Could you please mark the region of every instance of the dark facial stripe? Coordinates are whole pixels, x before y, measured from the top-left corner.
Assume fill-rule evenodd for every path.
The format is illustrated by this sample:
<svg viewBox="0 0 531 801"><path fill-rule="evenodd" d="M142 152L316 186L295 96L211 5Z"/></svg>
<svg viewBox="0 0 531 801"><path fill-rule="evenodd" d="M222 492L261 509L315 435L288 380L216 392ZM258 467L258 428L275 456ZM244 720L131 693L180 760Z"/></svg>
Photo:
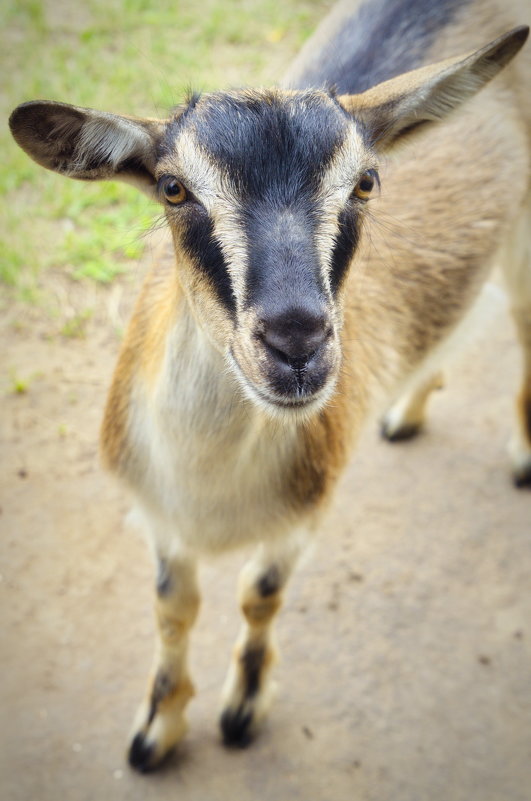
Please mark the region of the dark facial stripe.
<svg viewBox="0 0 531 801"><path fill-rule="evenodd" d="M230 277L224 257L219 243L214 236L214 226L212 220L204 211L195 210L188 214L183 235L183 247L201 272L207 276L219 300L227 311L234 317L236 310L236 305Z"/></svg>
<svg viewBox="0 0 531 801"><path fill-rule="evenodd" d="M339 231L335 243L332 255L330 280L331 284L331 289L334 294L338 291L341 286L356 248L359 240L359 221L357 212L352 208L347 208L342 211L339 216Z"/></svg>
<svg viewBox="0 0 531 801"><path fill-rule="evenodd" d="M278 207L295 203L301 193L316 189L322 172L344 140L350 122L330 98L318 93L307 93L292 97L284 97L280 92L247 92L238 96L220 93L202 99L191 118L195 136L201 144L228 174L245 200L256 198L267 200Z"/></svg>

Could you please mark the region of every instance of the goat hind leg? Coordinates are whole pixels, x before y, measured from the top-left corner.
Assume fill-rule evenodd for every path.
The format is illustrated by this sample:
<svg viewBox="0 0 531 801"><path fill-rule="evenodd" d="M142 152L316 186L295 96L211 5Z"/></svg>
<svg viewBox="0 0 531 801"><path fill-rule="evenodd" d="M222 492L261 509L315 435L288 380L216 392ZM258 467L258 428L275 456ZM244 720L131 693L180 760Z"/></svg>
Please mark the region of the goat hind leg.
<svg viewBox="0 0 531 801"><path fill-rule="evenodd" d="M424 373L415 380L415 376L410 381L408 387L386 412L381 422L381 433L383 438L391 442L397 442L410 439L418 434L424 423L425 411L428 399L432 391L443 387L443 377L441 371L427 375Z"/></svg>
<svg viewBox="0 0 531 801"><path fill-rule="evenodd" d="M531 487L531 296L529 306L525 308L513 306L512 312L524 353L524 374L521 388L516 400L516 423L514 433L510 445L510 452L514 482L517 487Z"/></svg>
<svg viewBox="0 0 531 801"><path fill-rule="evenodd" d="M519 340L523 350L523 379L516 403L516 423L510 449L514 482L518 487L531 486L531 196L516 221L503 253L503 263L504 275L511 302L511 311L516 327Z"/></svg>

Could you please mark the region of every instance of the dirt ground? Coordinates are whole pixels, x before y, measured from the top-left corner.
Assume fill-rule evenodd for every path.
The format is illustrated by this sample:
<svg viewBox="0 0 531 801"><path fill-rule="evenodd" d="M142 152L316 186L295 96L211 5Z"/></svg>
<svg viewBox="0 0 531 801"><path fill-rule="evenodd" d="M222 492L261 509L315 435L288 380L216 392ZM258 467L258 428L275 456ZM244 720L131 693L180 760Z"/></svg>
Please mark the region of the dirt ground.
<svg viewBox="0 0 531 801"><path fill-rule="evenodd" d="M9 304L2 313L2 397L1 554L2 642L0 797L4 801L150 801L154 799L292 801L524 801L531 799L531 493L513 489L508 474L505 446L510 434L513 396L518 380L520 355L502 302L481 335L458 356L450 372L447 389L433 398L427 431L413 443L390 446L378 440L376 422L368 424L320 540L293 580L279 627L281 650L276 701L260 738L247 751L224 750L217 731L218 698L238 624L234 583L244 555L238 553L202 567L204 602L193 640L192 665L198 693L190 707L191 734L160 773L142 777L129 770L124 759L127 734L150 667L154 637L151 565L142 539L124 523L129 499L97 465L97 433L104 397L119 343L115 331L130 304L130 290L119 284L99 297L105 311L87 322L85 339L62 337L47 316Z"/></svg>

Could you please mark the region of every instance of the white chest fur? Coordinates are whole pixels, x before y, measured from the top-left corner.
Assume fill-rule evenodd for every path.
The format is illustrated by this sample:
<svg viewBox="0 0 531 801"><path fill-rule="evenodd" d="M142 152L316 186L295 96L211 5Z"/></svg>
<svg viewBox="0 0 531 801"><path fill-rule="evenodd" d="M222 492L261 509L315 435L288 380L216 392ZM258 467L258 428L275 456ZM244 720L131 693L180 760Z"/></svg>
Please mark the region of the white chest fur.
<svg viewBox="0 0 531 801"><path fill-rule="evenodd" d="M286 463L290 458L297 433L296 428L271 421L244 398L222 355L216 351L197 327L180 323L169 337L163 364L157 382L149 393L139 388L135 393L129 435L134 454L129 478L143 506L159 530L158 536L166 540L176 538L195 550L215 551L282 534L291 526L283 501L282 486Z"/></svg>

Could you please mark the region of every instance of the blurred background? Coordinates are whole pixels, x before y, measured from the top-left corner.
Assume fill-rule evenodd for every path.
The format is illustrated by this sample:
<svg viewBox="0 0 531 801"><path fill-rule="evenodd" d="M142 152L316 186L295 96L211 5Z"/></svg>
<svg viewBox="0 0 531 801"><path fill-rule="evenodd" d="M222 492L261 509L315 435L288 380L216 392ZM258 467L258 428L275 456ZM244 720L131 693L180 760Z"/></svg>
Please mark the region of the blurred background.
<svg viewBox="0 0 531 801"><path fill-rule="evenodd" d="M199 4L193 0L87 0L81 4L61 0L3 0L2 5L2 89L0 112L5 119L16 105L30 99L52 99L88 107L141 116L165 117L172 106L181 102L188 89L205 90L243 85L268 85L278 80L290 59L332 2L320 0L205 0ZM34 165L12 140L5 124L0 131L2 154L0 189L3 199L0 245L3 256L0 265L0 282L31 303L45 300L39 292L46 284L46 270L57 270L68 278L108 283L128 270L128 263L139 258L145 245L144 233L152 224L158 209L134 190L114 183L86 184L65 180Z"/></svg>

